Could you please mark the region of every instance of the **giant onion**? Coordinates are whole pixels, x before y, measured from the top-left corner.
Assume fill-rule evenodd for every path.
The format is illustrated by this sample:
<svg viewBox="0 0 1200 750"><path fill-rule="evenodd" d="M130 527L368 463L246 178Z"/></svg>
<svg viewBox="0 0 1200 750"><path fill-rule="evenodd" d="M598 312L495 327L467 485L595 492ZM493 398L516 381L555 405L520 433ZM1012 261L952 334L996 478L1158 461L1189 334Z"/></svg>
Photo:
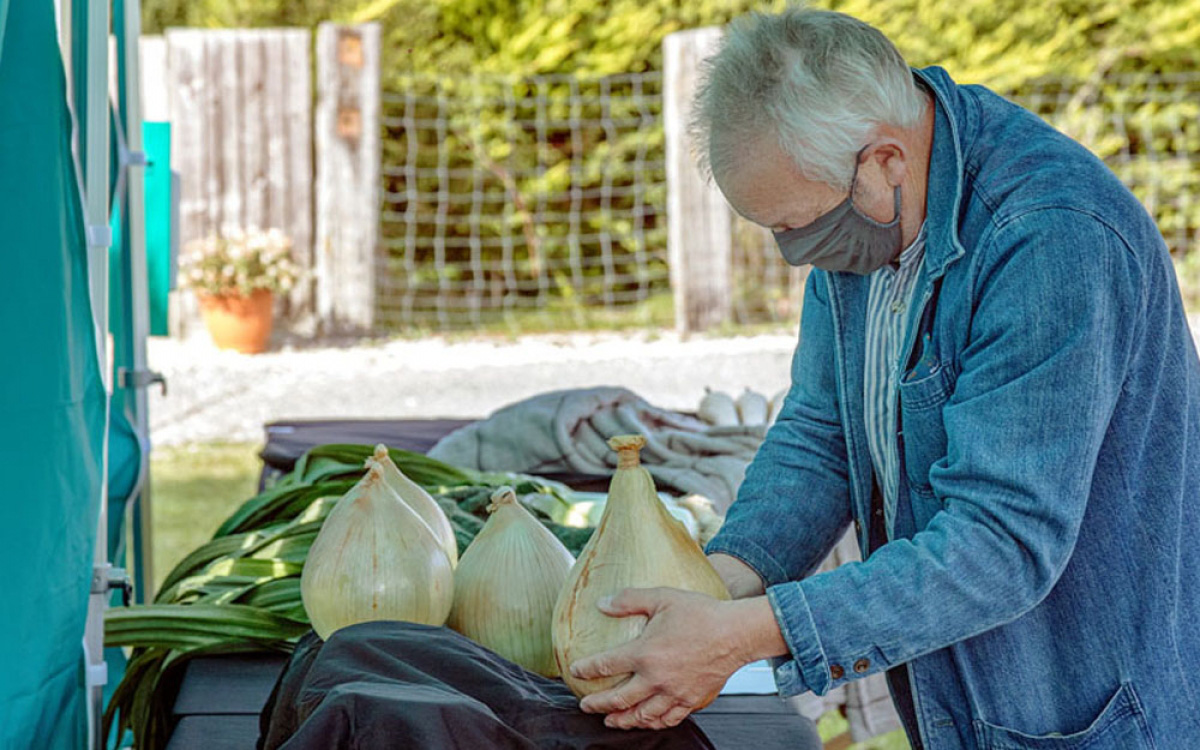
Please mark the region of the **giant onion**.
<svg viewBox="0 0 1200 750"><path fill-rule="evenodd" d="M452 566L456 565L458 561L457 541L453 529L446 514L432 497L420 486L405 476L391 459L387 447L381 443L375 446L373 457L367 459L366 466L379 465L385 482L429 527L449 558Z"/></svg>
<svg viewBox="0 0 1200 750"><path fill-rule="evenodd" d="M427 524L386 485L381 466L376 465L331 509L310 549L301 576L301 598L316 633L322 638L347 625L374 620L402 620L431 625L444 625L453 597L453 569L446 553Z"/></svg>
<svg viewBox="0 0 1200 750"><path fill-rule="evenodd" d="M520 666L548 677L558 677L551 641L551 623L555 602L575 560L564 545L520 504L511 488L503 486L492 494L488 520L464 554L455 572L454 602L448 623L450 627Z"/></svg>
<svg viewBox="0 0 1200 750"><path fill-rule="evenodd" d="M615 618L602 613L597 606L600 599L615 595L625 588L671 587L703 593L722 600L730 598L723 582L684 527L659 501L650 473L640 465L639 450L645 443L645 437L633 435L614 437L607 442L618 454L618 467L611 482L609 495L600 523L572 569L555 606L553 630L554 653L563 678L575 694L580 697L619 685L629 678L628 674L585 680L573 677L568 670L571 663L634 640L646 626L645 616Z"/></svg>

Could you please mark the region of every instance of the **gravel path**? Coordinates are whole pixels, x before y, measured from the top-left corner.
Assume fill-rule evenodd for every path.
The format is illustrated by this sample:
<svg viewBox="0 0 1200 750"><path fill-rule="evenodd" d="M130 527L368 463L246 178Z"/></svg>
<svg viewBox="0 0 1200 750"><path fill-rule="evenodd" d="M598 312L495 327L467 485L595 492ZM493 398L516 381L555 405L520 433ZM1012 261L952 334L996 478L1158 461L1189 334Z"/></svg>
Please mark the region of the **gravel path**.
<svg viewBox="0 0 1200 750"><path fill-rule="evenodd" d="M786 385L795 336L784 334L721 338L681 337L673 332L535 335L511 341L486 339L458 341L441 338L287 350L251 356L219 351L202 336L188 340L150 339L149 364L168 378L168 397L151 390L151 437L156 446L215 440L260 441L264 422L293 418L481 417L506 404L547 390L600 385L626 386L658 407L695 409L707 385L737 394L746 385L770 397Z"/></svg>
<svg viewBox="0 0 1200 750"><path fill-rule="evenodd" d="M600 385L626 386L658 407L694 410L708 385L735 394L747 386L769 396L786 386L795 336L786 334L731 337L684 336L661 332L538 335L513 340L497 339L456 340L438 337L313 348L290 349L252 356L220 351L201 335L184 341L157 338L149 340L149 365L167 376L170 394L164 399L156 388L151 390L151 437L156 446L213 440L262 441L262 424L279 419L483 417L506 404L549 390ZM1200 331L1200 314L1189 317L1193 332Z"/></svg>

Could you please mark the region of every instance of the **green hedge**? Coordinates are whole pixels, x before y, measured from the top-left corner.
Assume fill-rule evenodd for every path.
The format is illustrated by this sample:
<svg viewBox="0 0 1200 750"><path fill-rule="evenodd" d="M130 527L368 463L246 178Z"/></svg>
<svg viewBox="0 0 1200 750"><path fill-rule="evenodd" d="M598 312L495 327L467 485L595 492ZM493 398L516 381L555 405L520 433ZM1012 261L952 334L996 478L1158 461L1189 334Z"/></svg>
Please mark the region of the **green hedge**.
<svg viewBox="0 0 1200 750"><path fill-rule="evenodd" d="M387 66L393 75L411 71L611 74L661 69L660 46L663 36L680 29L722 24L743 11L781 9L779 0L367 0L147 0L143 5L145 30L151 34L170 26L311 26L322 20L380 21L386 30ZM1011 90L1041 78L1065 76L1083 81L1099 70L1173 71L1195 69L1200 61L1200 0L974 0L828 0L812 4L852 14L883 29L914 65L941 64L959 77Z"/></svg>
<svg viewBox="0 0 1200 750"><path fill-rule="evenodd" d="M1200 153L1200 79L1187 73L1200 67L1200 0L837 0L813 4L852 14L882 28L914 65L942 64L958 81L984 83L1029 107L1103 156L1154 214L1174 253L1182 259L1200 232L1200 167L1190 155ZM327 18L349 22L379 20L385 33L384 90L475 97L498 75L517 78L571 73L588 82L603 76L661 70L661 40L679 29L721 24L750 9L779 9L785 3L742 0L274 0L146 0L144 22L149 33L171 25L220 26L312 25ZM601 281L554 275L553 266L569 249L567 225L532 221L531 206L554 204L570 191L632 181L629 154L649 152L649 162L661 161L662 131L607 132L595 127L584 140L538 143L509 108L449 107L445 112L455 168L479 169L489 177L484 192L510 195L502 215L475 219L475 233L498 237L509 231L520 239L505 278L519 280L541 302L547 292L591 301L613 291ZM411 301L415 283L446 290L493 283L477 278L480 257L449 248L437 269L428 267L429 251L403 247L408 256L391 262L411 269L403 283ZM653 218L643 239L631 237L621 211L583 202L591 230L612 235L617 260L662 251L665 241L661 219ZM385 146L385 163L403 163L400 129L393 126ZM554 107L570 92L562 81L538 90ZM468 226L473 207L467 202L449 207L449 220ZM657 217L665 211L665 192L657 185L647 197ZM405 191L404 178L392 175L385 187L395 195ZM500 262L499 249L484 250L484 262ZM506 85L520 97L520 82ZM485 82L463 80L483 73ZM526 174L508 180L504 171ZM666 284L661 273L652 285Z"/></svg>

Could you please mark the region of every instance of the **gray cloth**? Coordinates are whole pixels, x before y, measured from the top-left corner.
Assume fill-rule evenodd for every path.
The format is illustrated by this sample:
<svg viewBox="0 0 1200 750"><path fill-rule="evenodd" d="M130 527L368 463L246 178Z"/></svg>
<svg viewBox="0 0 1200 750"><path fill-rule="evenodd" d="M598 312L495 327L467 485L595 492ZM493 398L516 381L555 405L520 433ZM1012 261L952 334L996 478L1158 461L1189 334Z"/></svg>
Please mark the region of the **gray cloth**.
<svg viewBox="0 0 1200 750"><path fill-rule="evenodd" d="M427 455L450 464L486 471L543 472L576 472L588 474L611 474L616 468L616 454L605 442L615 435L639 433L648 438L641 459L657 483L707 497L722 514L735 498L747 466L759 447L766 429L764 425L712 427L697 418L654 407L629 390L611 386L548 392L504 407L485 419L455 431L436 444Z"/></svg>

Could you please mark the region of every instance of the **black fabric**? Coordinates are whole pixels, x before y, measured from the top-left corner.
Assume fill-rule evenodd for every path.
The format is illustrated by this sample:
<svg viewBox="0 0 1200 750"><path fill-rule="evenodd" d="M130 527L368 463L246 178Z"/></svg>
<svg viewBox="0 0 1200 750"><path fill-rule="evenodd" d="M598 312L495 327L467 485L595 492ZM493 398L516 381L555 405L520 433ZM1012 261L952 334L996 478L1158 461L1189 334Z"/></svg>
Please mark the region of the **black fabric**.
<svg viewBox="0 0 1200 750"><path fill-rule="evenodd" d="M924 750L919 734L914 700L912 694L907 665L902 664L886 671L886 678L893 702L909 740L912 750ZM881 492L876 482L873 488L869 524L868 541L869 547L868 556L873 554L888 541Z"/></svg>
<svg viewBox="0 0 1200 750"><path fill-rule="evenodd" d="M305 452L316 445L339 443L374 444L382 442L392 448L425 453L445 435L474 421L459 419L405 419L401 420L363 419L355 420L331 419L318 420L276 421L264 425L266 443L260 455L266 465L283 472L290 471L299 457Z"/></svg>
<svg viewBox="0 0 1200 750"><path fill-rule="evenodd" d="M392 420L305 420L272 422L265 425L265 444L260 454L263 464L258 490L264 489L269 481L292 470L301 455L315 446L333 443L372 444L383 443L392 448L425 453L447 434L474 421L458 419L396 419ZM606 492L612 476L562 472L542 474L546 478L561 482L579 491Z"/></svg>
<svg viewBox="0 0 1200 750"><path fill-rule="evenodd" d="M406 748L531 750L713 750L713 746L691 719L670 730L617 730L604 727L602 716L581 713L577 700L563 682L532 674L449 629L398 622L369 622L339 630L324 643L312 632L302 638L262 712L258 750L371 750L375 748Z"/></svg>
<svg viewBox="0 0 1200 750"><path fill-rule="evenodd" d="M907 664L902 664L889 670L885 673L894 704L910 743L911 750L923 750L923 745L920 738L911 688Z"/></svg>

